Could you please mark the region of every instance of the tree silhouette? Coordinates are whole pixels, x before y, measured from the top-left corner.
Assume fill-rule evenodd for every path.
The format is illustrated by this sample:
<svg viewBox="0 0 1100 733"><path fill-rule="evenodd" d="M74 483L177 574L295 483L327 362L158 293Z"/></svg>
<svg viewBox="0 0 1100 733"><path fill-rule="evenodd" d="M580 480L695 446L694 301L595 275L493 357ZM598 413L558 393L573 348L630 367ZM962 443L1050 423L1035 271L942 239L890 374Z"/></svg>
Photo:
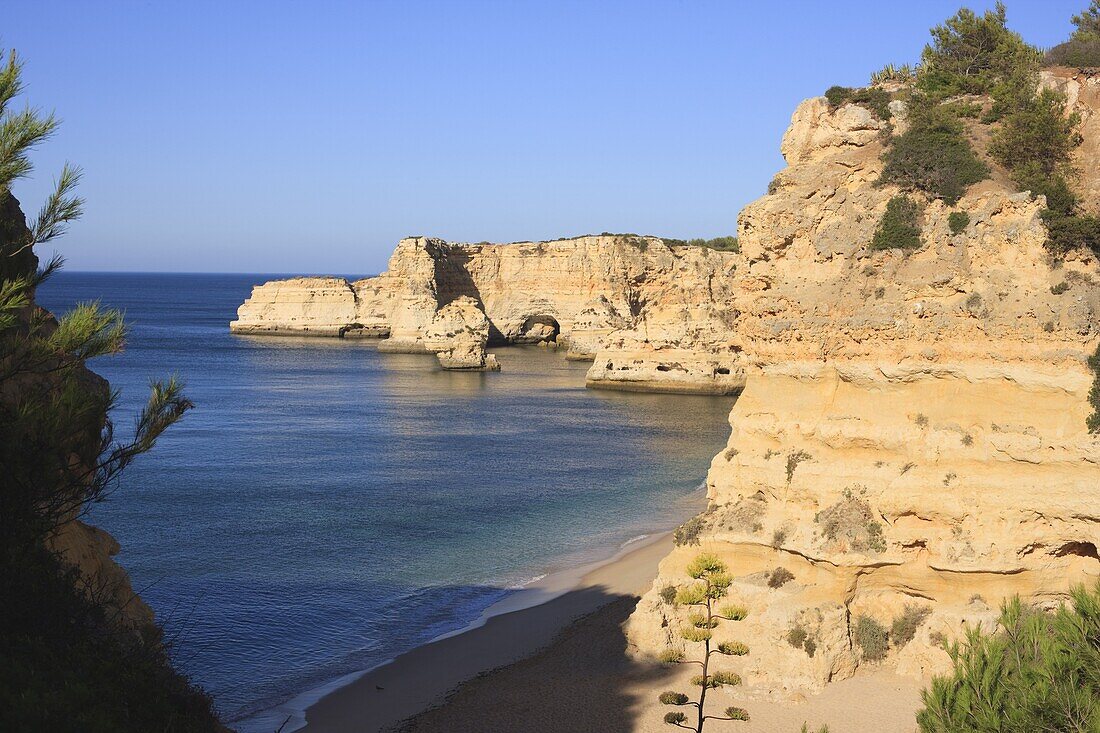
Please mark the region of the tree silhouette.
<svg viewBox="0 0 1100 733"><path fill-rule="evenodd" d="M688 724L688 716L682 711L671 711L664 716L665 723L701 733L707 720L749 720L748 712L741 708L728 706L724 716L704 714L707 691L712 688L742 684L740 676L729 671L710 671L711 655L742 656L749 652L747 645L737 641L713 642L713 633L722 621L742 621L748 614L744 607L731 605L715 610L715 603L725 597L732 582L726 566L713 555L701 554L694 559L687 569L688 575L695 580L694 584L680 589L676 597L677 604L695 608L688 618L689 626L680 633L685 642L704 645L702 659L686 659L682 652L671 650L661 658L666 663L699 664L702 672L691 679L692 683L700 688L698 700L691 700L687 694L671 691L662 692L658 699L663 704L673 706L695 706L697 711L695 726Z"/></svg>

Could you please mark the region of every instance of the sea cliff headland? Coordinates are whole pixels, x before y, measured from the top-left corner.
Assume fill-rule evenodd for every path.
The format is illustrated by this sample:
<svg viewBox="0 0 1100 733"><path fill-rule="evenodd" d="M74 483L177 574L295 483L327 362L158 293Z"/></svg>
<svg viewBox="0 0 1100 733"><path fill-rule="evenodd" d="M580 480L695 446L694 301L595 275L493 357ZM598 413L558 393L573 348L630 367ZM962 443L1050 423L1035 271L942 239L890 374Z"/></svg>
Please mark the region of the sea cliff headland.
<svg viewBox="0 0 1100 733"><path fill-rule="evenodd" d="M899 94L887 107L812 97L796 107L781 148L788 165L738 218L739 252L723 252L631 235L604 235L535 243L462 245L424 238L402 239L385 274L365 280L301 279L260 285L240 310L233 332L376 336L385 350L438 352L428 333L437 313L460 299L489 322L483 344L542 343L563 347L570 358L591 359L588 387L737 394L728 447L713 460L707 482L709 508L678 531L679 542L625 626L632 653L650 659L678 649L687 611L670 602L667 589L685 583L685 566L703 548L736 570L731 592L750 610L742 631L755 641L738 669L750 700L791 699L816 692L869 666L922 681L951 669L945 646L971 624L993 628L1001 602L1013 595L1047 608L1067 600L1070 587L1100 574L1100 518L1095 511L1100 441L1088 428L1096 373L1088 361L1100 341L1100 268L1096 252L1081 246L1052 253L1045 197L1021 188L989 152L990 139L976 120L961 125L990 172L949 201L884 181L888 146L914 124L910 105ZM1084 141L1076 150L1084 206L1096 206L1095 147L1100 78L1066 69L1044 70L1039 84L1062 91ZM918 200L917 247L872 246L899 196ZM913 630L880 653L869 653L859 630L900 624Z"/></svg>

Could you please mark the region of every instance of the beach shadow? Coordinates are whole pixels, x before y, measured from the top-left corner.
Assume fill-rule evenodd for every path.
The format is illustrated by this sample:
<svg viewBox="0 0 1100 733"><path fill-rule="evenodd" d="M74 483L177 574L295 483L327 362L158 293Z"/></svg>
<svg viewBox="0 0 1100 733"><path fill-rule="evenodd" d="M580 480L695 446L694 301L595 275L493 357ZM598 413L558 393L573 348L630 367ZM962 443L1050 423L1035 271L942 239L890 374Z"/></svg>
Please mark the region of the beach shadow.
<svg viewBox="0 0 1100 733"><path fill-rule="evenodd" d="M625 733L638 729L638 709L672 672L656 663L636 661L630 657L623 625L638 602L638 597L608 593L596 587L575 591L545 605L549 612L554 603L592 605L599 608L579 618L531 655L519 661L482 674L458 687L443 703L390 729L405 733L558 733L566 730L575 733ZM539 618L530 618L523 626L539 623ZM539 609L513 614L517 617Z"/></svg>

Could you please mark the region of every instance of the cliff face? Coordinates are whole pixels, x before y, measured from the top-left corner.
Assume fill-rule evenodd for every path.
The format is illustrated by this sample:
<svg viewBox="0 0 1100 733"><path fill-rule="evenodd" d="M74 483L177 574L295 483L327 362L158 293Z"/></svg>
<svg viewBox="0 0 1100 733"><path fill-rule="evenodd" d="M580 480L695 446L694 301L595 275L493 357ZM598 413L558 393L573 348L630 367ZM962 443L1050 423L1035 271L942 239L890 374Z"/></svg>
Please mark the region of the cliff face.
<svg viewBox="0 0 1100 733"><path fill-rule="evenodd" d="M230 326L233 333L381 337L381 350L419 353L440 348L432 324L438 311L459 298L470 298L484 313L489 323L488 344L552 342L567 346L569 358L592 359L600 350L613 349L617 358L590 373L590 383L600 386L640 387L729 392L739 389L738 375L732 368L732 352L726 345L734 318L728 306L735 254L699 247L669 246L656 237L602 235L543 242L509 244L454 244L431 238L411 238L400 241L384 274L352 283L338 278L300 278L266 283L255 288ZM639 339L670 356L643 375L618 354ZM677 362L688 364L701 359L705 368L689 375Z"/></svg>
<svg viewBox="0 0 1100 733"><path fill-rule="evenodd" d="M952 235L943 203L931 202L924 211L920 251L870 251L868 244L895 188L874 186L881 170L880 121L854 104L832 110L824 99L809 99L797 108L782 146L788 166L775 177L768 195L744 208L738 221L741 250L732 302L737 317L731 344L739 353L746 384L730 416L731 438L707 474L709 509L690 526L695 538L662 562L660 576L631 619L631 638L646 653L677 645L685 612L661 600L660 589L687 582L684 568L701 549L718 554L737 575L731 595L749 607L750 616L735 631L752 648L738 669L751 689L770 694L815 690L871 661L860 645L859 617L869 617L888 629L909 605L924 610L913 641L896 639L884 663L913 676L945 671L949 661L939 642L959 636L965 623L991 622L1002 599L1015 594L1047 606L1065 600L1068 587L1100 574L1100 437L1086 432L1092 374L1085 363L1100 339L1100 268L1094 255L1077 251L1056 262L1046 253L1040 203L1003 185L1003 175L977 185L953 208L971 216L966 230ZM775 568L788 569L794 579L778 584ZM1091 186L1095 160L1082 185ZM894 110L904 125L904 106Z"/></svg>
<svg viewBox="0 0 1100 733"><path fill-rule="evenodd" d="M294 281L257 287L232 328L239 332L302 330L314 301L342 301L340 318L325 317L326 328L389 332L388 349L423 350L426 328L439 308L464 295L484 310L495 342L562 338L575 356L593 358L587 384L628 389L741 393L730 417L731 439L708 473L709 510L689 524L689 542L669 556L629 625L634 644L647 654L676 645L686 612L663 601L660 590L686 582L685 565L702 549L718 554L738 575L731 594L749 607L750 617L735 630L752 648L739 670L749 685L766 694L815 690L873 660L861 644L860 618L885 626L912 620L916 635L896 634L885 663L906 674L925 675L947 669L942 640L956 638L966 623L991 623L1001 600L1014 594L1048 606L1065 599L1069 586L1100 574L1100 438L1085 431L1093 375L1086 362L1100 340L1100 267L1094 254L1077 250L1056 261L1047 252L1042 200L1014 191L1004 170L973 186L955 207L925 202L919 250L871 250L869 245L896 187L878 186L885 124L864 107L815 98L799 105L781 145L788 166L774 178L766 195L740 212L738 254L669 246L656 238L600 237L509 245L453 245L430 239L402 240L385 275L362 281ZM1043 83L1062 88L1082 120L1077 184L1087 207L1097 208L1100 81L1062 70L1044 73ZM906 126L904 103L891 103L892 121L898 131ZM953 210L968 214L968 224L955 234L947 221ZM973 144L982 153L989 137L972 126Z"/></svg>

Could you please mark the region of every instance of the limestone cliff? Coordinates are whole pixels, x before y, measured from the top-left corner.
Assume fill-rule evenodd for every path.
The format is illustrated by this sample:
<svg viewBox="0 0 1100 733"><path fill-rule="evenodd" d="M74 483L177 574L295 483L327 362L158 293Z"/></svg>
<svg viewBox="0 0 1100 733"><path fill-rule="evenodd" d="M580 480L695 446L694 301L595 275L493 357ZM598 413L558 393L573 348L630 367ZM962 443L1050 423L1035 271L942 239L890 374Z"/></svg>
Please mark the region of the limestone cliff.
<svg viewBox="0 0 1100 733"><path fill-rule="evenodd" d="M441 350L432 325L439 311L461 297L470 299L488 318L488 344L553 342L568 347L568 358L592 359L597 352L611 350L615 358L601 358L589 377L594 386L733 393L742 385L733 365L735 352L728 344L734 317L729 305L735 254L701 247L667 244L660 238L629 235L598 235L552 241L508 244L457 244L421 237L401 240L384 274L351 283L339 278L300 278L266 283L255 288L230 326L233 333L379 337L381 350L416 353ZM639 368L632 355L640 341L651 351L648 371Z"/></svg>
<svg viewBox="0 0 1100 733"><path fill-rule="evenodd" d="M737 315L731 338L746 384L732 412L729 446L712 461L707 480L709 509L685 528L687 541L662 563L660 576L630 622L631 639L647 654L675 645L686 613L662 600L660 589L687 582L684 567L702 548L721 556L737 575L732 594L751 614L735 631L751 648L738 670L752 690L771 695L815 690L872 662L856 628L861 616L888 627L909 608L920 620L913 641L897 639L884 663L905 674L926 675L949 665L940 643L959 636L965 623L990 622L1001 600L1015 593L1046 606L1064 600L1069 586L1100 574L1100 437L1086 431L1092 373L1085 362L1100 340L1100 266L1092 252L1076 251L1057 261L1048 255L1040 202L1005 185L1003 174L972 187L953 209L969 213L970 225L954 235L943 202L929 202L923 217L919 251L872 251L868 245L894 188L875 185L882 167L881 121L860 106L834 108L821 97L799 105L781 147L788 166L776 176L768 193L739 214L740 253L730 306ZM1095 79L1073 103L1095 105ZM1086 125L1084 151L1096 144L1096 134ZM1082 186L1095 185L1093 158ZM905 107L894 106L901 125Z"/></svg>

